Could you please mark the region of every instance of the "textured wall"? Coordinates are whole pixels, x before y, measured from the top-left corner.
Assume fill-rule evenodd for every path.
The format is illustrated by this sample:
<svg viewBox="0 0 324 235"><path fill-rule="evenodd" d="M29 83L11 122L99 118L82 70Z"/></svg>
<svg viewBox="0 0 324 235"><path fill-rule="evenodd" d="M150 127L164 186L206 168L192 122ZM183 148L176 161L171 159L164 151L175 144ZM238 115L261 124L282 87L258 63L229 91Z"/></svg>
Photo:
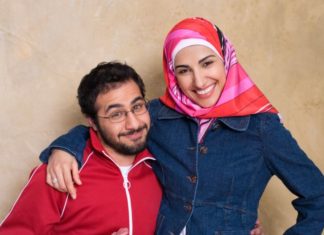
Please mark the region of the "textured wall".
<svg viewBox="0 0 324 235"><path fill-rule="evenodd" d="M0 7L0 150L0 218L4 217L26 181L31 168L38 163L38 154L52 139L72 126L83 121L75 97L80 78L99 62L115 59L124 60L137 69L146 82L149 98L161 95L164 89L161 64L161 50L164 37L172 25L182 18L192 16L203 16L218 24L233 42L237 50L240 61L254 80L283 115L285 124L297 138L299 143L319 167L324 171L324 95L324 42L324 4L323 0L269 1L247 0L166 0L160 1L138 0L131 1L103 0L34 1L30 0L0 0ZM295 221L296 214L289 202L295 197L276 179L272 179L261 202L260 217L268 234L280 234Z"/></svg>

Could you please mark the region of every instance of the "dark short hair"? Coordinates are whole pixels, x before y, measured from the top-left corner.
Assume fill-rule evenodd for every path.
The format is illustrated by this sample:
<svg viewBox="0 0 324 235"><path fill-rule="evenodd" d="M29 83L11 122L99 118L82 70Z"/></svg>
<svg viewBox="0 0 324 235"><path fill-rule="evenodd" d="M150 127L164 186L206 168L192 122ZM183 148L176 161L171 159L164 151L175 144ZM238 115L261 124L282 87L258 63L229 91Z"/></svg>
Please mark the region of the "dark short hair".
<svg viewBox="0 0 324 235"><path fill-rule="evenodd" d="M114 61L112 62L103 62L99 64L86 75L82 79L78 88L78 93L77 97L82 113L86 116L91 118L96 122L96 115L97 111L95 105L96 99L99 94L107 92L111 89L117 88L120 84L125 83L131 80L135 82L138 86L142 95L145 99L145 87L143 81L133 68L125 64L118 62Z"/></svg>

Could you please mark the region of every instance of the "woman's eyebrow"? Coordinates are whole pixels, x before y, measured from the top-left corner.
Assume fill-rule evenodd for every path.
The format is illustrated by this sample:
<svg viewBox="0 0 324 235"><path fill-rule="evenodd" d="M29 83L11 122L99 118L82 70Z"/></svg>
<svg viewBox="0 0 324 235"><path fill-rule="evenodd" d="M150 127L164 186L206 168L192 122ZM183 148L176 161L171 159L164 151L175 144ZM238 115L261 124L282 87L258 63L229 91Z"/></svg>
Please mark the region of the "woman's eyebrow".
<svg viewBox="0 0 324 235"><path fill-rule="evenodd" d="M181 68L188 68L190 66L186 65L178 65L174 67L176 68L174 69Z"/></svg>
<svg viewBox="0 0 324 235"><path fill-rule="evenodd" d="M199 60L198 63L202 63L203 62L209 58L213 57L217 57L216 56L212 54L210 55L209 55ZM176 68L174 69L181 68L187 68L190 66L186 65L178 65L174 67Z"/></svg>

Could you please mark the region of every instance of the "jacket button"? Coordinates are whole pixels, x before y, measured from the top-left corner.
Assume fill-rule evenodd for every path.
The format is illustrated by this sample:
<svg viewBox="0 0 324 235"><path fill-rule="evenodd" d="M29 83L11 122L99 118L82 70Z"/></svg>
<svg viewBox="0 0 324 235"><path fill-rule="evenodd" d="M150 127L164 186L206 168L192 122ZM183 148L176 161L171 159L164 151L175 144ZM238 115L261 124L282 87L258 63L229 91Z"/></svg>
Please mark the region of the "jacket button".
<svg viewBox="0 0 324 235"><path fill-rule="evenodd" d="M208 147L204 146L201 146L199 150L201 154L207 154L208 150Z"/></svg>
<svg viewBox="0 0 324 235"><path fill-rule="evenodd" d="M192 183L196 183L197 181L197 176L187 176L188 180Z"/></svg>
<svg viewBox="0 0 324 235"><path fill-rule="evenodd" d="M184 205L184 209L188 212L191 212L192 210L192 205L188 203L189 204Z"/></svg>

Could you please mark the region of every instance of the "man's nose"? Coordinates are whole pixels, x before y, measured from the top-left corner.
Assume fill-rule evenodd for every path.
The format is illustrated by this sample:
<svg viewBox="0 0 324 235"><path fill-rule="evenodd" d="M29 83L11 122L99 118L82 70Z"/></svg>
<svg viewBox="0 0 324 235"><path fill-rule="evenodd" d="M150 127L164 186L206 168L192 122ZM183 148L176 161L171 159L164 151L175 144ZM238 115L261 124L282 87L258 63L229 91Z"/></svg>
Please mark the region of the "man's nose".
<svg viewBox="0 0 324 235"><path fill-rule="evenodd" d="M127 113L125 121L125 125L126 129L136 129L140 126L140 122L136 115L132 112L131 111Z"/></svg>

